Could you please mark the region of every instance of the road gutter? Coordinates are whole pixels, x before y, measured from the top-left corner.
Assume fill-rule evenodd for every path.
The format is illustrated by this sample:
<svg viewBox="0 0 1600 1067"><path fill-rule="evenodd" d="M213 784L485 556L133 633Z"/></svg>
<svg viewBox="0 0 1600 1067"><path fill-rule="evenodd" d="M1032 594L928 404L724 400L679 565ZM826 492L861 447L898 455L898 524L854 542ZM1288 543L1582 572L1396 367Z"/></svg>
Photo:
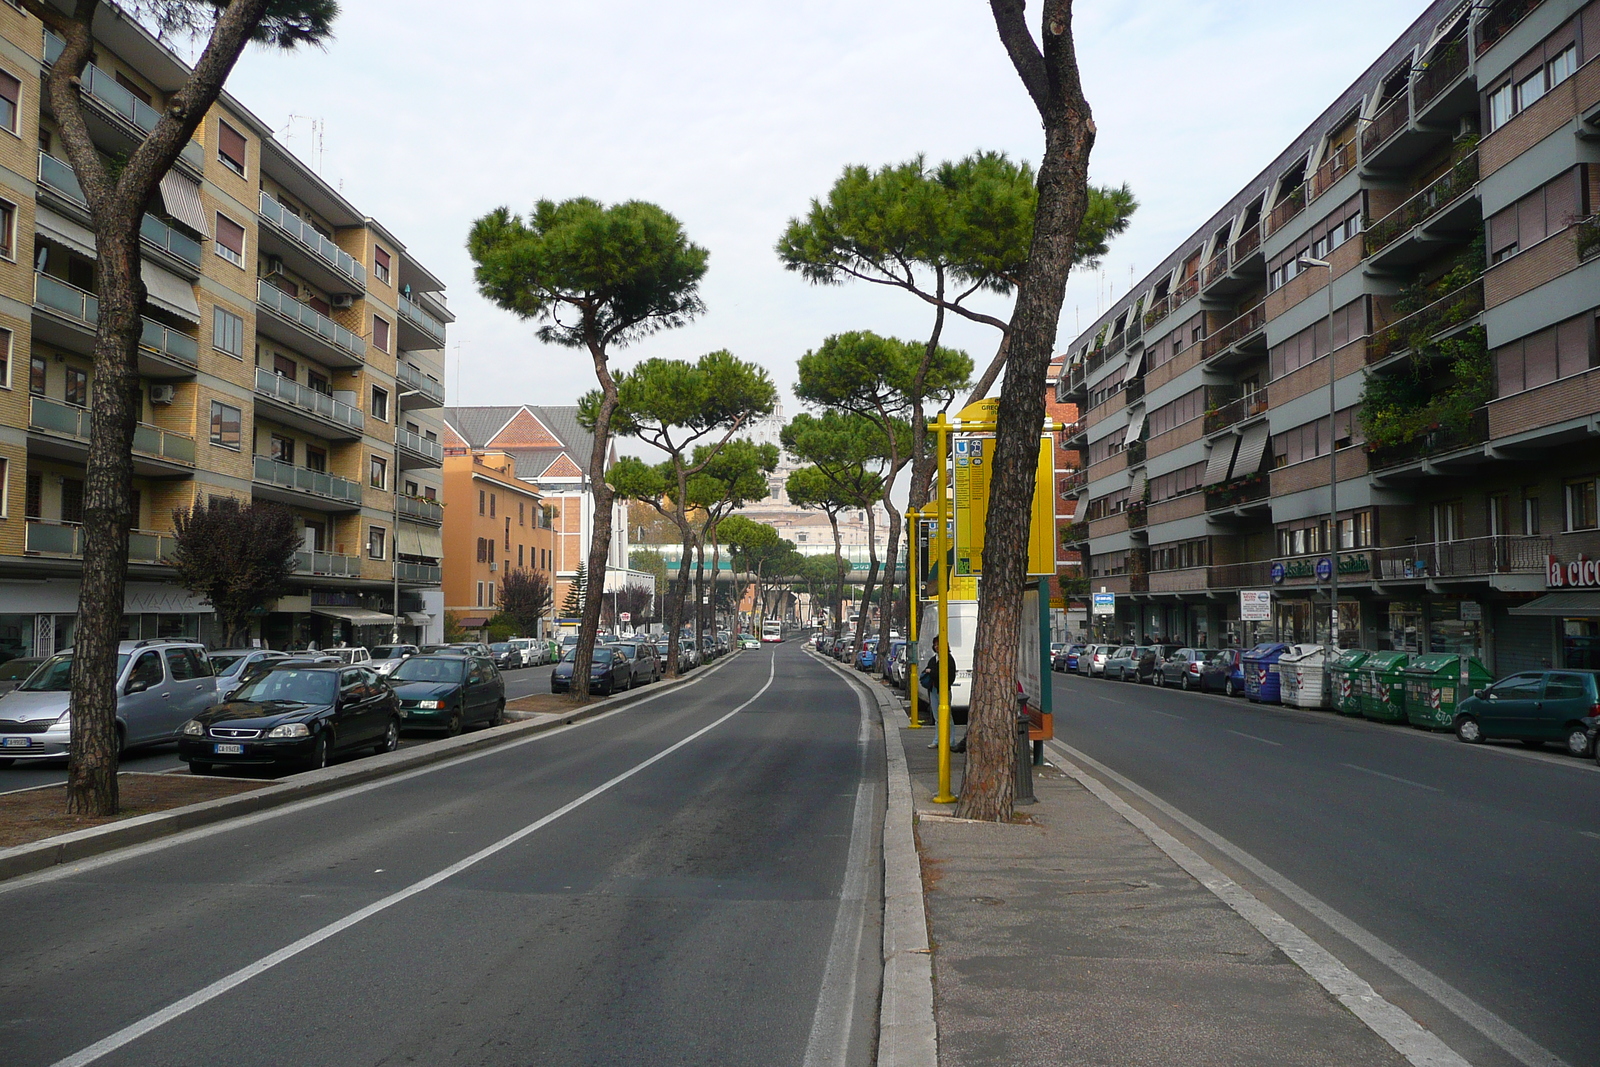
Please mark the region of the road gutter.
<svg viewBox="0 0 1600 1067"><path fill-rule="evenodd" d="M665 680L647 691L628 691L562 714L502 726L292 776L278 785L106 824L0 850L0 882L231 819L251 815L520 740L575 723L696 683L710 676L735 657L729 655L716 664L685 679Z"/></svg>

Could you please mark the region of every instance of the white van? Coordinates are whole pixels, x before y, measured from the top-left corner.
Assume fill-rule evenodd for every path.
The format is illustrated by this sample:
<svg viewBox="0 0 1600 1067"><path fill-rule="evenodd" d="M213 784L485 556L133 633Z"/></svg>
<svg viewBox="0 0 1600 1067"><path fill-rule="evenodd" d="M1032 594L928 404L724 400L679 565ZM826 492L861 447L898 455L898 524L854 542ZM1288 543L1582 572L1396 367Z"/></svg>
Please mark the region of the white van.
<svg viewBox="0 0 1600 1067"><path fill-rule="evenodd" d="M950 701L953 721L964 723L970 702L971 686L978 608L977 601L950 601L947 609L950 631L949 650L954 662L955 670L951 685ZM917 638L919 664L918 675L932 661L937 666L938 612L936 603L926 603L923 607ZM922 687L923 698L931 708L936 706L936 689L932 692Z"/></svg>

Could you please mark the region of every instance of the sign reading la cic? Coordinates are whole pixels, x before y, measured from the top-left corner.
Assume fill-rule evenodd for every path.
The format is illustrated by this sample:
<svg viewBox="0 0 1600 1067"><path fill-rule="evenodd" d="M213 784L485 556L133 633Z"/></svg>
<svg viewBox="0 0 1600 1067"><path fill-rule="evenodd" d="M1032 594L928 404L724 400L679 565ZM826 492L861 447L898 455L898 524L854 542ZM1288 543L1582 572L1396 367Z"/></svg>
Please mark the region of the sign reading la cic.
<svg viewBox="0 0 1600 1067"><path fill-rule="evenodd" d="M1570 587L1600 587L1600 561L1589 559L1580 553L1574 560L1564 563L1552 555L1547 557L1547 586L1551 588Z"/></svg>

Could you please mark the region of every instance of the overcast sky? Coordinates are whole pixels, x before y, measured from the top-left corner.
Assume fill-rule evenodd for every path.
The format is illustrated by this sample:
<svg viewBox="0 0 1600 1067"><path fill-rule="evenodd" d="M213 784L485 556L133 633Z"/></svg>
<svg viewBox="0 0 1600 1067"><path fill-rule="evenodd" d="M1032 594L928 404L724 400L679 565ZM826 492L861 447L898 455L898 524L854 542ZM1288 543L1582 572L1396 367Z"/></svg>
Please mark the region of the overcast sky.
<svg viewBox="0 0 1600 1067"><path fill-rule="evenodd" d="M447 384L451 404L569 403L595 383L586 356L537 343L533 328L477 297L463 240L473 219L501 204L523 212L540 197L652 200L677 216L711 258L702 290L708 313L688 328L657 335L616 354L620 367L654 355L688 358L722 347L769 367L792 414L794 361L832 332L861 328L908 337L925 337L931 315L914 297L868 285L816 288L781 268L772 248L786 221L827 190L845 164L884 165L922 153L934 162L989 148L1037 163L1042 141L1038 120L996 38L988 5L980 0L676 0L486 0L457 6L394 0L343 0L336 38L325 52L246 55L228 88L358 207L379 220L447 284L452 311ZM1061 346L1154 265L1280 151L1426 7L1424 0L1348 0L1334 5L1266 0L1079 0L1075 30L1086 89L1099 128L1090 179L1131 185L1143 205L1099 272L1074 276L1062 315ZM945 335L984 366L996 346L995 331L956 322ZM312 146L312 119L322 126L320 158Z"/></svg>

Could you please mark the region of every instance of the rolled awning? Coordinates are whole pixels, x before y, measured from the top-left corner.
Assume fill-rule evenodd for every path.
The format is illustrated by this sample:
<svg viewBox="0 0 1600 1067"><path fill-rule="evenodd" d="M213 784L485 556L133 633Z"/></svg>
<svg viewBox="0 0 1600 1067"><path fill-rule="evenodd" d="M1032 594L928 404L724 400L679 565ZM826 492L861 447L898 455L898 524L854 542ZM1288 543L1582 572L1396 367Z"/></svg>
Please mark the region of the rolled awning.
<svg viewBox="0 0 1600 1067"><path fill-rule="evenodd" d="M386 625L392 626L401 620L392 615L364 608L339 606L314 606L310 609L312 614L341 619L355 626Z"/></svg>
<svg viewBox="0 0 1600 1067"><path fill-rule="evenodd" d="M92 231L43 207L38 207L35 214L35 228L38 233L79 253L92 258L97 256L95 237Z"/></svg>
<svg viewBox="0 0 1600 1067"><path fill-rule="evenodd" d="M207 215L200 198L200 187L198 183L176 171L169 170L161 179L160 186L163 201L169 214L205 237L210 238Z"/></svg>
<svg viewBox="0 0 1600 1067"><path fill-rule="evenodd" d="M141 261L141 274L146 287L148 300L153 305L197 324L200 322L200 311L190 282L146 261Z"/></svg>
<svg viewBox="0 0 1600 1067"><path fill-rule="evenodd" d="M1270 433L1270 427L1265 422L1259 422L1246 428L1241 438L1236 459L1231 474L1231 478L1238 478L1257 473L1261 467Z"/></svg>
<svg viewBox="0 0 1600 1067"><path fill-rule="evenodd" d="M404 612L404 620L411 625L416 626L426 626L430 624L432 620L432 616L423 612Z"/></svg>
<svg viewBox="0 0 1600 1067"><path fill-rule="evenodd" d="M1208 458L1203 485L1208 486L1227 481L1241 438L1235 434L1230 434L1214 442Z"/></svg>
<svg viewBox="0 0 1600 1067"><path fill-rule="evenodd" d="M1508 614L1522 616L1563 617L1600 617L1600 590L1590 591L1566 591L1551 593L1540 597L1526 604L1510 608Z"/></svg>
<svg viewBox="0 0 1600 1067"><path fill-rule="evenodd" d="M1145 357L1145 350L1141 348L1133 357L1129 363L1126 373L1126 377L1130 380L1139 377L1142 370Z"/></svg>
<svg viewBox="0 0 1600 1067"><path fill-rule="evenodd" d="M443 554L442 533L440 529L415 525L402 520L398 527L399 536L397 550L403 555L419 556L434 559L441 559Z"/></svg>

